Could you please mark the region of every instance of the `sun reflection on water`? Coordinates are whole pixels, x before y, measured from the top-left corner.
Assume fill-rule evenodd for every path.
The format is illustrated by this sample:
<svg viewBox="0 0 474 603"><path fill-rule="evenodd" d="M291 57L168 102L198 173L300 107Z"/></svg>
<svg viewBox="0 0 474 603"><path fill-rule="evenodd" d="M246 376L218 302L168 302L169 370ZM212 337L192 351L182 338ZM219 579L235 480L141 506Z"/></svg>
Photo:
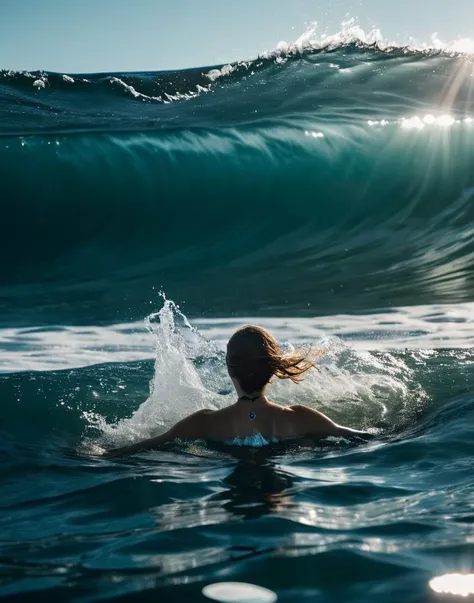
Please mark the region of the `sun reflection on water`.
<svg viewBox="0 0 474 603"><path fill-rule="evenodd" d="M473 122L473 118L469 117L462 119L457 119L449 114L434 115L430 113L422 116L416 115L402 118L398 120L390 121L385 119L379 120L368 120L367 123L370 127L384 127L388 125L398 125L405 130L421 130L428 126L444 128L450 127L456 124L464 124L469 125Z"/></svg>
<svg viewBox="0 0 474 603"><path fill-rule="evenodd" d="M447 574L435 577L429 583L431 589L437 593L455 595L463 597L467 597L474 594L474 574L470 573L463 574L459 573L455 573L451 574Z"/></svg>

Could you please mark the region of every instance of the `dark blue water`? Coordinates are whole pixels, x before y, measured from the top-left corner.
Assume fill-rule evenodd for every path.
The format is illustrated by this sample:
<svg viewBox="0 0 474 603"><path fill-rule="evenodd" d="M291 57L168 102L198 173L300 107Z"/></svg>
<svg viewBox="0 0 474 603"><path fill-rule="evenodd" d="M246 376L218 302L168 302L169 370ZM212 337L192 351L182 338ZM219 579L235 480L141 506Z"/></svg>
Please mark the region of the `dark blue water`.
<svg viewBox="0 0 474 603"><path fill-rule="evenodd" d="M202 587L217 581L242 581L268 587L283 601L431 601L430 579L441 574L472 571L474 360L474 256L472 59L462 55L351 44L275 53L248 63L176 72L78 75L0 72L0 257L0 508L0 595L19 600L86 601L114 599L200 601ZM231 331L249 321L269 328L283 344L324 346L328 351L319 368L300 385L271 384L271 398L283 404L304 403L320 409L342 424L374 430L375 440L361 447L330 440L317 447L231 452L200 442L121 459L101 458L102 449L149 437L195 409L220 407L234 401L222 351Z"/></svg>

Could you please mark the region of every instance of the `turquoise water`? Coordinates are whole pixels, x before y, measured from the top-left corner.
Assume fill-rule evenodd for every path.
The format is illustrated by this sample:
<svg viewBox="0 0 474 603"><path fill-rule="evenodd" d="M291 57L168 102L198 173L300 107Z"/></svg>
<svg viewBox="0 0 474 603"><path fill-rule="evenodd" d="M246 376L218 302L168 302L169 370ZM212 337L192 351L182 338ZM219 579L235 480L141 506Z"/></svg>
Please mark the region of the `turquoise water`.
<svg viewBox="0 0 474 603"><path fill-rule="evenodd" d="M247 63L178 72L76 75L0 72L0 191L2 223L0 281L0 528L0 595L19 600L127 600L200 601L203 587L222 580L253 583L275 591L280 601L431 601L430 579L451 572L472 572L474 390L473 145L472 63L469 57L432 50L370 46L354 41L321 48L289 48ZM328 350L320 365L300 386L280 382L269 386L272 399L283 404L304 403L327 412L337 422L374 431L374 440L359 447L337 439L316 445L234 451L197 441L126 458L101 458L103 448L122 445L158 433L196 408L219 408L235 399L225 370L224 346L233 329L252 321L271 329L284 346L321 345Z"/></svg>

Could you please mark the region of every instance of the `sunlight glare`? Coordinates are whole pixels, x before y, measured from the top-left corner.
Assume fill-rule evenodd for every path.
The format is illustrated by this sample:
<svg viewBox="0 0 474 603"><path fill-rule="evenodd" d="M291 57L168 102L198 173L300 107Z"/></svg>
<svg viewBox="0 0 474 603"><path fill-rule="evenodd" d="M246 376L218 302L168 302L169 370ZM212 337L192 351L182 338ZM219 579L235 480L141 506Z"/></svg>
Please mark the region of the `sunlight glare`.
<svg viewBox="0 0 474 603"><path fill-rule="evenodd" d="M452 574L447 574L435 577L429 583L430 587L437 593L456 595L466 597L474 593L474 574L468 574L454 573Z"/></svg>
<svg viewBox="0 0 474 603"><path fill-rule="evenodd" d="M204 596L213 600L223 603L275 603L277 596L274 592L266 588L252 584L236 582L223 582L211 584L203 588L202 592Z"/></svg>

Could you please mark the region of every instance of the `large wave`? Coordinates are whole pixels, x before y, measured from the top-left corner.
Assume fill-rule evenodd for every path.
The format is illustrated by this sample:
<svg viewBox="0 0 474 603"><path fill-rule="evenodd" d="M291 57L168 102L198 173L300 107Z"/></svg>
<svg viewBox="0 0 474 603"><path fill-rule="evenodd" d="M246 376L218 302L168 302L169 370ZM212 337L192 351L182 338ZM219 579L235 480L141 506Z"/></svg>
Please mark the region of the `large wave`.
<svg viewBox="0 0 474 603"><path fill-rule="evenodd" d="M313 41L311 36L252 61L223 67L161 73L72 76L4 72L0 88L0 102L6 118L1 125L0 160L4 169L0 181L2 235L0 281L4 317L21 308L24 321L32 302L44 320L68 319L68 305L75 299L74 319L106 320L144 315L153 287L164 287L174 299L186 300L193 312L213 315L256 314L263 307L272 314L311 315L434 302L458 302L472 299L473 210L472 63L454 48L395 47L350 27L343 35Z"/></svg>

